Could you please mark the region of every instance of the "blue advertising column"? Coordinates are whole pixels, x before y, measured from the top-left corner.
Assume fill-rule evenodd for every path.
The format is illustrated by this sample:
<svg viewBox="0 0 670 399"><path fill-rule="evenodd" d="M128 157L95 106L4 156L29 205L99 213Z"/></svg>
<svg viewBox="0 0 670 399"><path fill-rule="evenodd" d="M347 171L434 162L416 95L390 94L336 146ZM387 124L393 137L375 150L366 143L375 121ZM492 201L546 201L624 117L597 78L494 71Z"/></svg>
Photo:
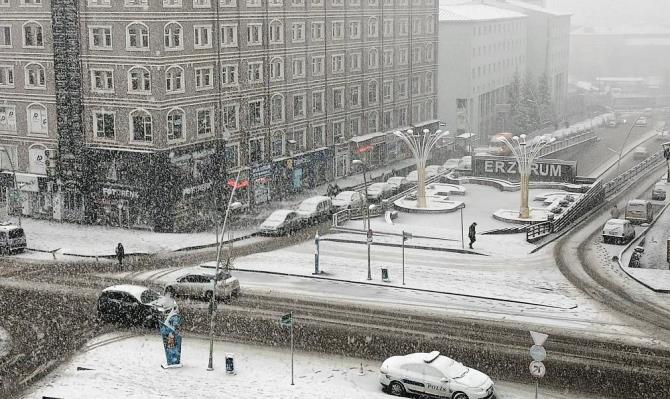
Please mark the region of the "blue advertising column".
<svg viewBox="0 0 670 399"><path fill-rule="evenodd" d="M181 360L181 347L182 337L179 332L179 328L183 322L183 318L179 313L177 308L175 307L168 315L165 320L161 322L160 328L166 357L166 364L160 365L164 368L177 368L182 367Z"/></svg>

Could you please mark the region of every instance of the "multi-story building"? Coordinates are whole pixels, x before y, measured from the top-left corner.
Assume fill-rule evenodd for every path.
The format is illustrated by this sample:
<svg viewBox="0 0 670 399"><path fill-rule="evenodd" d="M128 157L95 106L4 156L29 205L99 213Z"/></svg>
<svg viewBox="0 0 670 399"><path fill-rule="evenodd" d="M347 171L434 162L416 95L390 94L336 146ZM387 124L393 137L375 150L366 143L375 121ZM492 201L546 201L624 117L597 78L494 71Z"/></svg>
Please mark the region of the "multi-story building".
<svg viewBox="0 0 670 399"><path fill-rule="evenodd" d="M468 132L477 134L486 143L487 136L505 130L505 118L499 115L499 105L507 103L507 89L516 74L523 76L526 68L527 28L527 17L521 13L483 4L474 4L446 5L440 6L439 15L439 51L438 118L460 134Z"/></svg>
<svg viewBox="0 0 670 399"><path fill-rule="evenodd" d="M45 112L53 122L42 128L51 139L41 144L45 149L58 143L58 175L46 189L56 191L53 212L56 218L93 220L164 230L181 230L210 219L210 213L222 199L226 180L239 174L243 182L239 198L254 205L348 173L350 162L364 148L370 165L387 163L404 155L391 132L398 128L426 126L435 122L436 28L436 0L133 0L50 0L0 0L13 6L0 19L0 28L7 24L13 32L21 32L27 9L42 17L44 49L24 48L13 42L9 47L24 54L26 68L40 56L53 63L54 77L47 65L43 70ZM0 96L9 95L6 106L25 112L33 103L18 103L30 90L18 81L10 88L0 87ZM13 135L0 132L16 141L36 140L16 122ZM21 161L28 149L18 151L18 170L26 170L28 163ZM22 1L32 1L31 8L22 9ZM1 54L0 64L13 57Z"/></svg>

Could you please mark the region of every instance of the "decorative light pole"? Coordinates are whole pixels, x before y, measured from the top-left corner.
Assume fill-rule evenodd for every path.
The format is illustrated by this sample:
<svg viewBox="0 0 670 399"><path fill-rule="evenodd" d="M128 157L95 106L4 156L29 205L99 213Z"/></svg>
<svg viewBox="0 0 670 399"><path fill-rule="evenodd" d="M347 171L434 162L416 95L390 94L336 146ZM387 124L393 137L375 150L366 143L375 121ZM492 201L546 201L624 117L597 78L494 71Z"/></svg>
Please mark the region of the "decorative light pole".
<svg viewBox="0 0 670 399"><path fill-rule="evenodd" d="M528 144L525 133L518 136L513 136L511 141L505 137L500 137L498 140L504 143L510 150L516 159L520 176L521 203L519 217L523 219L530 219L530 210L528 205L529 189L529 183L532 167L539 155L541 150L547 145L555 141L555 138L548 139L542 136Z"/></svg>
<svg viewBox="0 0 670 399"><path fill-rule="evenodd" d="M417 208L427 208L425 189L426 181L426 174L425 170L426 162L433 148L441 138L449 134L449 131L436 130L432 132L428 129L423 129L423 134L419 133L415 134L411 128L404 132L399 131L395 131L394 134L406 143L414 156L417 163Z"/></svg>

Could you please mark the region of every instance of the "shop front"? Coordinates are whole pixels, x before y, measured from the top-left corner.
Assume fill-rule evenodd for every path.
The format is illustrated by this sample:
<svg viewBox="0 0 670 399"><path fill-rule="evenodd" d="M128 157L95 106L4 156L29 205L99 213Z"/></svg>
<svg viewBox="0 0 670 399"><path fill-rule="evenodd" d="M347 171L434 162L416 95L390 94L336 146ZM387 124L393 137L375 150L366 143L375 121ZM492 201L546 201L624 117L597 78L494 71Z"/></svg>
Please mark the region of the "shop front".
<svg viewBox="0 0 670 399"><path fill-rule="evenodd" d="M326 182L328 178L328 166L330 165L331 153L328 148L322 148L317 150L301 154L274 162L273 167L273 176L278 180L276 185L272 186L276 197L280 199L287 194L301 192L303 189L316 187L316 185Z"/></svg>
<svg viewBox="0 0 670 399"><path fill-rule="evenodd" d="M350 154L349 143L335 145L334 150L334 177L335 179L344 177L348 175L350 168Z"/></svg>
<svg viewBox="0 0 670 399"><path fill-rule="evenodd" d="M368 164L368 168L376 168L385 165L387 161L387 149L386 138L387 134L383 132L378 132L354 137L350 140L351 144L351 153L354 158L365 156L365 160Z"/></svg>
<svg viewBox="0 0 670 399"><path fill-rule="evenodd" d="M268 163L251 168L250 172L252 187L252 202L257 205L269 202L272 198L271 192L272 190L272 186L278 182L273 181L273 165Z"/></svg>
<svg viewBox="0 0 670 399"><path fill-rule="evenodd" d="M97 197L98 198L97 205L99 209L97 213L99 223L116 227L135 228L148 228L152 227L152 222L147 209L148 200L146 191L140 187L121 184L111 184L108 183L100 185Z"/></svg>

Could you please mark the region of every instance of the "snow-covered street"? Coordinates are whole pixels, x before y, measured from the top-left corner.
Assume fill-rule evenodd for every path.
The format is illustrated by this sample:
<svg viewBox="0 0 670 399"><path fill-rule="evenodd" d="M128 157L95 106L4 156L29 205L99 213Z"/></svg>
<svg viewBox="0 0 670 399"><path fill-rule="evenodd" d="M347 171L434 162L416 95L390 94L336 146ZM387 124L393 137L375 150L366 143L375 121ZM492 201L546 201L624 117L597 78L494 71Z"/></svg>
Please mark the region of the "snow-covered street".
<svg viewBox="0 0 670 399"><path fill-rule="evenodd" d="M40 399L45 396L68 399L91 398L102 399L205 398L223 398L248 399L267 398L320 399L337 398L358 399L387 398L378 382L378 368L382 362L316 353L295 352L295 385L290 386L290 349L276 348L217 341L214 350L214 371L206 371L209 342L203 338L187 336L183 341L182 354L183 368L166 370L159 367L165 359L161 340L158 334L143 336L117 334L103 336L91 341L83 351L40 381L24 395L24 399ZM495 381L498 399L526 399L535 394L530 375L528 385ZM564 399L576 397L567 392L559 392L540 388L541 397L547 399ZM234 353L237 375L226 375L224 359L225 353ZM362 363L365 375L358 375ZM77 370L78 366L89 370Z"/></svg>

